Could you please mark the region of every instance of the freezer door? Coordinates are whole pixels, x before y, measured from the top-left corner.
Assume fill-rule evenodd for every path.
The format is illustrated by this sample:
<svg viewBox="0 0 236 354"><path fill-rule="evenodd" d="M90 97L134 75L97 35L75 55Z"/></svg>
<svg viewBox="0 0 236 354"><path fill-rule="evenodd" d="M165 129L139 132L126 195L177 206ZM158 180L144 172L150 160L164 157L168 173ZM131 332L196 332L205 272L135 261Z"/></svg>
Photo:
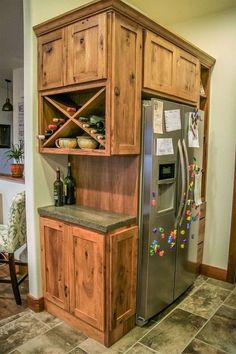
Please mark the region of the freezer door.
<svg viewBox="0 0 236 354"><path fill-rule="evenodd" d="M178 232L176 254L176 265L175 286L174 297L177 298L192 285L199 271L199 266L197 262L197 245L199 224L198 217L198 208L192 206L194 199L194 189L195 175L194 166L201 166L201 162L199 158L202 154L203 134L203 120L198 119L199 148L189 147L189 140L188 136L189 126L189 115L193 112L193 108L188 106L183 105L182 110L182 146L184 155L184 159L186 178L186 185L184 199L184 204L181 216L178 223Z"/></svg>
<svg viewBox="0 0 236 354"><path fill-rule="evenodd" d="M176 190L178 174L178 143L181 139L181 130L172 131L168 133L160 134L153 133L153 121L155 105L158 105L158 100L153 100L144 103L143 114L143 119L144 123L143 130L142 169L141 175L140 216L139 254L138 277L137 306L137 318L146 321L169 305L174 299L175 260L176 258L174 241L171 243L170 235L173 237L176 215ZM157 139L164 139L172 139L173 145L173 154L165 155L157 155ZM163 112L170 110L180 109L179 104L163 101Z"/></svg>

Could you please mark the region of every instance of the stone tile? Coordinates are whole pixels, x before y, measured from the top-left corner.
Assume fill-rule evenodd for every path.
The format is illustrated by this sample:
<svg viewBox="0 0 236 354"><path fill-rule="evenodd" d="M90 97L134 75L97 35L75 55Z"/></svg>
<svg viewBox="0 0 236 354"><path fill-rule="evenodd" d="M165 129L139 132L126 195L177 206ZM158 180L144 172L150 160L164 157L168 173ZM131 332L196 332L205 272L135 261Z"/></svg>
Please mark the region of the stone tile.
<svg viewBox="0 0 236 354"><path fill-rule="evenodd" d="M79 349L80 348L85 352L83 353L92 354L99 354L103 353L108 349L105 346L98 342L90 338L88 338L79 345Z"/></svg>
<svg viewBox="0 0 236 354"><path fill-rule="evenodd" d="M144 346L139 343L138 343L134 345L131 349L126 352L128 354L149 354L158 353L155 351L151 350L151 349Z"/></svg>
<svg viewBox="0 0 236 354"><path fill-rule="evenodd" d="M197 338L221 350L223 350L229 353L236 354L236 309L235 309L222 305L215 314L197 336Z"/></svg>
<svg viewBox="0 0 236 354"><path fill-rule="evenodd" d="M10 352L10 354L23 354L21 353L17 350L13 350L15 351Z"/></svg>
<svg viewBox="0 0 236 354"><path fill-rule="evenodd" d="M203 342L198 340L199 339L194 339L186 348L183 352L183 354L205 354L225 354L226 352L218 349Z"/></svg>
<svg viewBox="0 0 236 354"><path fill-rule="evenodd" d="M45 311L42 312L36 313L34 312L33 314L37 319L41 321L47 325L51 328L52 328L61 323L63 322L61 320L57 318Z"/></svg>
<svg viewBox="0 0 236 354"><path fill-rule="evenodd" d="M206 282L208 278L207 277L203 275L199 275L194 282L193 287L194 285L194 288L201 286L202 284Z"/></svg>
<svg viewBox="0 0 236 354"><path fill-rule="evenodd" d="M4 325L4 326L0 327L0 354L4 354L8 353L29 340L48 330L48 327L39 321L34 318L30 313L26 314L16 319L16 320Z"/></svg>
<svg viewBox="0 0 236 354"><path fill-rule="evenodd" d="M156 326L156 322L150 321L146 326L140 327L137 326L134 328L118 341L105 351L106 354L115 354L122 353L122 354L126 351L132 346L142 337L149 331Z"/></svg>
<svg viewBox="0 0 236 354"><path fill-rule="evenodd" d="M206 318L210 318L214 313L219 306L226 298L230 293L230 291L210 284L206 282L192 294L183 301L178 307L182 309L203 317Z"/></svg>
<svg viewBox="0 0 236 354"><path fill-rule="evenodd" d="M227 299L224 303L226 305L236 308L236 290L234 290Z"/></svg>
<svg viewBox="0 0 236 354"><path fill-rule="evenodd" d="M70 327L63 323L49 330L44 334L40 335L24 344L18 348L23 354L63 354L67 353L71 350L79 345L83 341L88 338L79 332L74 330Z"/></svg>
<svg viewBox="0 0 236 354"><path fill-rule="evenodd" d="M211 278L208 278L207 283L210 284L223 288L223 289L232 290L235 288L235 285L230 283L215 279Z"/></svg>
<svg viewBox="0 0 236 354"><path fill-rule="evenodd" d="M5 318L1 320L0 321L0 327L4 326L4 325L16 320L17 319L23 316L30 311L26 309L26 310L23 311L9 317Z"/></svg>
<svg viewBox="0 0 236 354"><path fill-rule="evenodd" d="M78 346L79 347L74 348L73 350L68 353L69 354L89 354L87 353L82 349Z"/></svg>
<svg viewBox="0 0 236 354"><path fill-rule="evenodd" d="M161 353L173 354L177 354L181 353L188 343L205 323L207 321L201 317L195 315L177 308L167 317L158 325L154 328L146 335L142 338L140 342L145 345Z"/></svg>

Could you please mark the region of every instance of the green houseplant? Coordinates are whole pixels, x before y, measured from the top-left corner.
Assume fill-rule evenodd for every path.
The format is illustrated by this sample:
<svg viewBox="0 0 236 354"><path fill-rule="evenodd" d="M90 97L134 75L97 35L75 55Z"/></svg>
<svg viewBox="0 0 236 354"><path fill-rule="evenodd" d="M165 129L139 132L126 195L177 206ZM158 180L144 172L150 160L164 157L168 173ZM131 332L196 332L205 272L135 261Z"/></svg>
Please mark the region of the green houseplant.
<svg viewBox="0 0 236 354"><path fill-rule="evenodd" d="M21 140L19 144L12 144L10 149L6 152L7 159L8 161L13 159L15 163L12 163L10 166L12 177L14 177L18 178L23 176L24 166L23 162L24 158L24 146L22 141Z"/></svg>

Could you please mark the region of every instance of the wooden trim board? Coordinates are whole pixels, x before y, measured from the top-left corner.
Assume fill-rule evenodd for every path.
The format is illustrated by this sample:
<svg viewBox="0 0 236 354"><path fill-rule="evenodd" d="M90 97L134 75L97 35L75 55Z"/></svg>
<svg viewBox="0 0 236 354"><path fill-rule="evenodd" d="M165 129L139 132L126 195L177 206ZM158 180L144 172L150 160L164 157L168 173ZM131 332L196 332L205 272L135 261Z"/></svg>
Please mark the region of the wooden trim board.
<svg viewBox="0 0 236 354"><path fill-rule="evenodd" d="M42 297L38 298L34 298L31 294L28 294L27 297L27 304L29 308L35 312L40 312L44 310L44 298Z"/></svg>
<svg viewBox="0 0 236 354"><path fill-rule="evenodd" d="M230 283L235 283L236 279L236 155L235 157L235 164L234 181L233 202L232 208L231 227L230 243L229 248L228 264L227 277L227 281L232 282Z"/></svg>
<svg viewBox="0 0 236 354"><path fill-rule="evenodd" d="M227 280L227 270L219 268L204 264L201 264L200 270L200 274L202 274L208 277L209 277L220 280L225 281Z"/></svg>

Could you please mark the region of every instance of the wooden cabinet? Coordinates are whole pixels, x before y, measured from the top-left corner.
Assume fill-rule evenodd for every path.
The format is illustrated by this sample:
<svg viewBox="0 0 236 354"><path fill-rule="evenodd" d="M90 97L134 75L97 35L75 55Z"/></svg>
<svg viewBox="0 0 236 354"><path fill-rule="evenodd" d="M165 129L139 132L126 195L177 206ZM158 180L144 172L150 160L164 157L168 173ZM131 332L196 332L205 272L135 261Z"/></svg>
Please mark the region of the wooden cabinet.
<svg viewBox="0 0 236 354"><path fill-rule="evenodd" d="M200 85L200 63L197 58L157 35L147 30L145 34L144 55L144 66L143 83L144 89L148 89L180 98L193 102L198 102Z"/></svg>
<svg viewBox="0 0 236 354"><path fill-rule="evenodd" d="M106 13L105 13L87 18L72 24L66 28L66 32L67 38L66 42L67 48L66 84L69 84L85 82L102 79L106 78L107 68L107 32Z"/></svg>
<svg viewBox="0 0 236 354"><path fill-rule="evenodd" d="M178 48L177 51L176 79L177 96L190 101L198 102L199 98L200 86L200 63L198 59L190 54Z"/></svg>
<svg viewBox="0 0 236 354"><path fill-rule="evenodd" d="M143 82L144 88L146 88L161 92L167 94L175 94L176 86L176 47L171 43L165 40L159 36L149 31L145 31L144 56L144 65Z"/></svg>
<svg viewBox="0 0 236 354"><path fill-rule="evenodd" d="M104 234L74 225L47 218L41 216L41 245L43 276L45 306L48 311L66 321L86 334L108 346L117 340L134 326L134 321L136 294L137 235L137 226L126 227Z"/></svg>
<svg viewBox="0 0 236 354"><path fill-rule="evenodd" d="M142 32L139 25L120 16L116 15L113 24L114 38L114 42L112 70L113 74L112 81L112 120L111 124L112 154L130 154L139 153L140 149L140 128L141 106L141 69L142 47Z"/></svg>
<svg viewBox="0 0 236 354"><path fill-rule="evenodd" d="M38 85L40 90L52 88L60 87L64 85L64 75L65 71L64 64L65 60L64 39L64 29L60 29L39 37L38 44Z"/></svg>
<svg viewBox="0 0 236 354"><path fill-rule="evenodd" d="M67 310L69 307L68 298L69 300L68 285L68 256L67 252L68 232L68 227L64 223L49 219L44 219L41 225L41 242L42 260L43 266L42 266L44 282L44 295L45 299L52 302L62 309Z"/></svg>
<svg viewBox="0 0 236 354"><path fill-rule="evenodd" d="M39 37L38 45L39 81L39 90L54 88L72 84L98 80L106 78L107 68L107 34L106 13L93 16L77 22L58 30L49 33Z"/></svg>
<svg viewBox="0 0 236 354"><path fill-rule="evenodd" d="M69 250L70 250L69 258L70 260L70 310L73 315L88 323L94 327L104 331L105 320L104 305L104 299L105 281L104 277L105 259L105 236L79 227L72 226L71 229Z"/></svg>

